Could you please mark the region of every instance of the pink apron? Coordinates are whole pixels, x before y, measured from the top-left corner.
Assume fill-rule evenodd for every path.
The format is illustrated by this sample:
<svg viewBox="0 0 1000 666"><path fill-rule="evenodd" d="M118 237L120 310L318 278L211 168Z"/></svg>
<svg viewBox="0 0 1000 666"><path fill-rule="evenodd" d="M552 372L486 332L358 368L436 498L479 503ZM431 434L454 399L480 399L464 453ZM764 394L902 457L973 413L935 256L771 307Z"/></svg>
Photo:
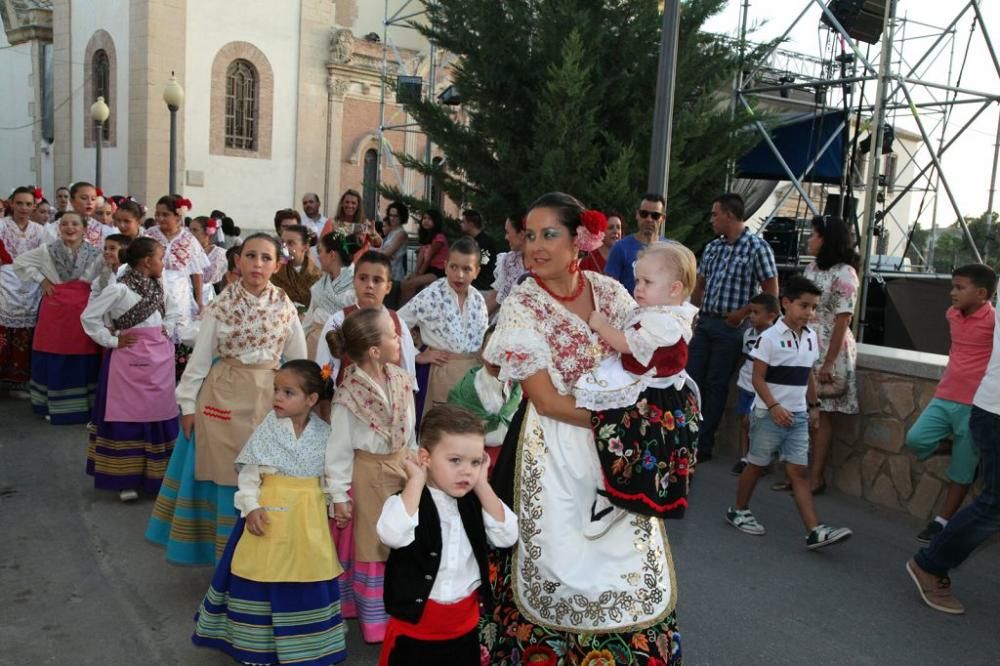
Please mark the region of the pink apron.
<svg viewBox="0 0 1000 666"><path fill-rule="evenodd" d="M54 295L43 297L40 304L37 324L33 339L33 351L64 355L85 355L98 354L100 349L84 331L79 319L87 305L90 294L90 284L81 280L75 280L66 283L54 285Z"/></svg>
<svg viewBox="0 0 1000 666"><path fill-rule="evenodd" d="M132 346L111 350L107 380L107 396L104 420L111 422L155 422L168 420L178 416L179 410L175 395L174 347L168 338L163 335L161 327L132 328L124 332L139 336Z"/></svg>

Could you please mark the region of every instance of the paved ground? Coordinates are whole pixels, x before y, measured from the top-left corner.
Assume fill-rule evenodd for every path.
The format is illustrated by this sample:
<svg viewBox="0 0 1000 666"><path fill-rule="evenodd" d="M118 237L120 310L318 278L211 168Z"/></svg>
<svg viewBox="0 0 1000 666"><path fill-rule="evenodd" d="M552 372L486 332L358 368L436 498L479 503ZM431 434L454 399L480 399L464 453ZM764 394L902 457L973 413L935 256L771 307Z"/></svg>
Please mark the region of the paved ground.
<svg viewBox="0 0 1000 666"><path fill-rule="evenodd" d="M687 664L997 664L1000 653L1000 547L994 545L976 554L955 576L955 591L970 611L965 617L946 616L923 607L902 567L916 546L913 536L921 526L899 515L835 494L818 499L819 512L828 523L853 527L855 539L827 552L811 553L802 546L802 530L790 498L761 487L753 507L769 531L766 537L745 536L725 524L722 515L736 488L726 460L703 465L693 497L693 506L686 520L669 525L680 590L679 612ZM211 569L167 566L160 550L142 539L151 501L123 507L112 493L95 493L84 470L86 436L82 427L53 427L31 416L26 403L1 398L0 413L0 664L149 664L222 665L231 661L190 645L191 618L210 579ZM378 650L361 644L356 629L349 633L350 664L375 664Z"/></svg>

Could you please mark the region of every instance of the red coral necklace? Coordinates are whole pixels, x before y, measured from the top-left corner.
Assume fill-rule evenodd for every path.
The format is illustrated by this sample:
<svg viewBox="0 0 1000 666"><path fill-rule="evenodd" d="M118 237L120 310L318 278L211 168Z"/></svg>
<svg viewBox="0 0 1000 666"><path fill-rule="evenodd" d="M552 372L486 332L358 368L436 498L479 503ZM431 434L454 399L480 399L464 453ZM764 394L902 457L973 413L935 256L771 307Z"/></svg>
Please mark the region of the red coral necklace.
<svg viewBox="0 0 1000 666"><path fill-rule="evenodd" d="M535 273L531 270L531 275L539 286L555 300L565 303L574 301L582 294L585 287L585 280L582 275L578 274L578 278L576 287L570 295L562 296L556 293Z"/></svg>

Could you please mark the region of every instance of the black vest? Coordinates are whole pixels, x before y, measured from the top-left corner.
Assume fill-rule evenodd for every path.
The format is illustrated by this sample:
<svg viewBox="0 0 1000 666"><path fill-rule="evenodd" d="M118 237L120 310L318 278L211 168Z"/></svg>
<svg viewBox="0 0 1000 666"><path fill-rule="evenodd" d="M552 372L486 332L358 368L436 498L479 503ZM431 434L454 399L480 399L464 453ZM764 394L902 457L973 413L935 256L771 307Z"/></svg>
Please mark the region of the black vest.
<svg viewBox="0 0 1000 666"><path fill-rule="evenodd" d="M442 535L439 515L429 490L425 487L421 496L418 511L418 524L415 530L414 541L406 547L392 550L387 561L384 579L384 605L389 615L413 624L420 622L426 601L429 597L440 566L442 546ZM488 550L481 504L473 491L457 500L459 513L478 565L481 582L479 590L481 607L487 612L492 612L492 599L489 588Z"/></svg>

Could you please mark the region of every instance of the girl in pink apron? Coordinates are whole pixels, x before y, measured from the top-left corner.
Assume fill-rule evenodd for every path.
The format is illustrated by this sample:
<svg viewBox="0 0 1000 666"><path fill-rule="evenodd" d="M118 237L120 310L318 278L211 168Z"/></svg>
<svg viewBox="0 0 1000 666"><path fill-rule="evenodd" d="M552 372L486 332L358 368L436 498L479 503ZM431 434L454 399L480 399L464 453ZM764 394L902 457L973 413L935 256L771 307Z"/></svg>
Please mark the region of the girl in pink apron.
<svg viewBox="0 0 1000 666"><path fill-rule="evenodd" d="M84 241L84 223L79 214L72 212L63 215L59 221L60 239L18 256L14 261L14 270L20 279L40 283L43 295L32 345L31 378L31 401L34 412L45 417L54 425L81 424L89 420L94 398L100 361L99 349L83 330L80 317L89 299L91 283L100 272L103 264L100 250Z"/></svg>
<svg viewBox="0 0 1000 666"><path fill-rule="evenodd" d="M282 360L302 359L306 354L305 339L295 307L284 293L269 281L277 267L280 248L272 236L256 233L245 240L239 260L241 279L230 285L204 309L193 351L174 395L181 411L181 429L146 531L146 538L167 548L167 560L179 564L214 564L221 555L237 517L233 507L238 477L233 463L250 436L272 407L274 373Z"/></svg>
<svg viewBox="0 0 1000 666"><path fill-rule="evenodd" d="M140 238L130 244L126 252L128 267L121 278L104 289L91 302L81 316L83 328L93 341L107 349L102 361L95 404L90 425L86 470L94 479L95 489L118 490L122 501L137 500L139 490L154 494L158 493L178 432L178 408L174 395L174 349L169 336L177 316L176 305L163 291L160 280L163 269L164 248L151 238Z"/></svg>

